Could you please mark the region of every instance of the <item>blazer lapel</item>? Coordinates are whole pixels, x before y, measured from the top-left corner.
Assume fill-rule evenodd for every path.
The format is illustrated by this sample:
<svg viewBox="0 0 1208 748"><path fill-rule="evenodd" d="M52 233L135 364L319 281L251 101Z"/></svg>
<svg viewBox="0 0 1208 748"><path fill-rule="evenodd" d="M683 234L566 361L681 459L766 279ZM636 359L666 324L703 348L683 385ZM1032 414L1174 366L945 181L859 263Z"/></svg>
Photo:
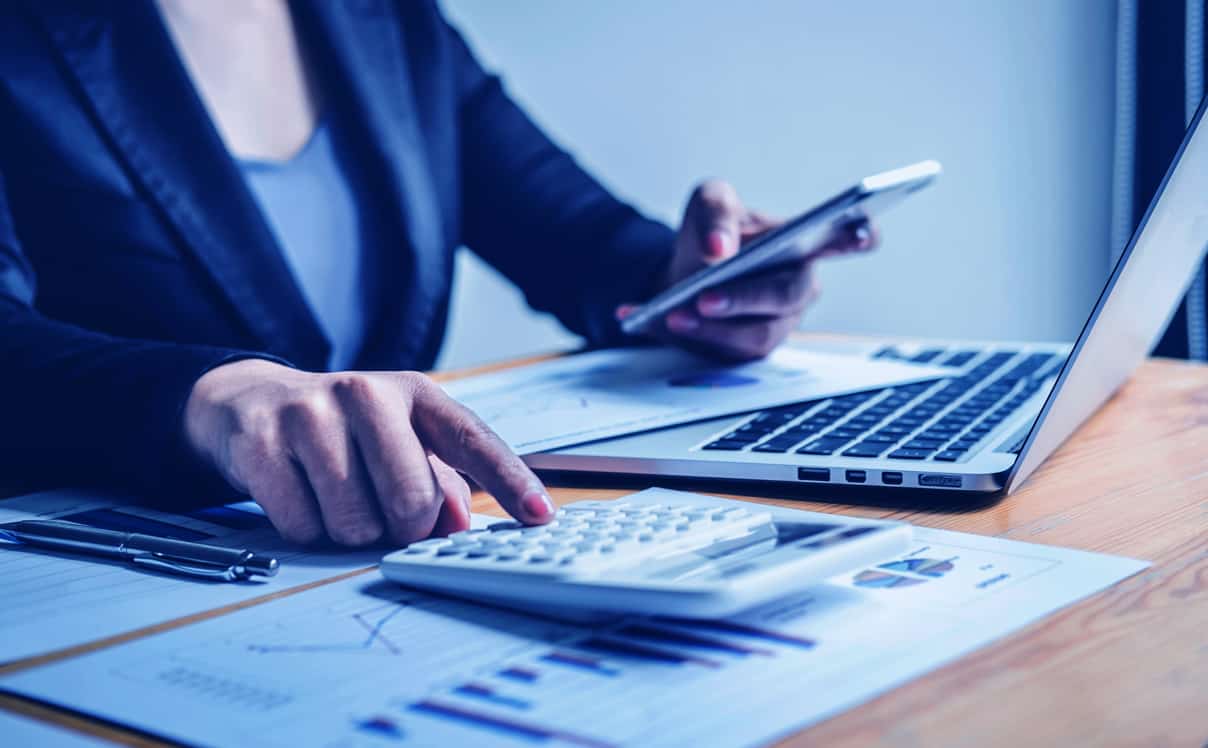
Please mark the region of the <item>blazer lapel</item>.
<svg viewBox="0 0 1208 748"><path fill-rule="evenodd" d="M301 31L316 53L315 58L333 62L325 80L325 96L352 115L348 120L350 130L361 137L360 150L374 183L382 185L386 194L382 204L388 221L401 223L401 232L410 255L410 288L392 284L400 293L388 296L384 317L393 330L382 330L379 348L391 347L369 354L380 360L412 361L429 338L436 312L441 309L449 272L441 216L419 120L404 39L394 3L387 0L365 0L343 3L322 0L315 2L295 2L293 6Z"/></svg>
<svg viewBox="0 0 1208 748"><path fill-rule="evenodd" d="M280 355L306 368L322 368L328 359L330 346L305 300L263 216L201 102L154 7L148 2L124 1L95 4L41 0L29 6L42 17L49 34L81 88L94 115L135 180L160 209L203 268L266 351Z"/></svg>

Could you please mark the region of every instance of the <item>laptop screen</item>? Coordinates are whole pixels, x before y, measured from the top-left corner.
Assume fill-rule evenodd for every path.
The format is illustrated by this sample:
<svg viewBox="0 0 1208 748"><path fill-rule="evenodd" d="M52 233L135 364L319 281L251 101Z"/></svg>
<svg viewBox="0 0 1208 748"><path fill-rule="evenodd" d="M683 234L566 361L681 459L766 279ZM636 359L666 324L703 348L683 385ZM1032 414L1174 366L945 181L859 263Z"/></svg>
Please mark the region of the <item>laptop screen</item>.
<svg viewBox="0 0 1208 748"><path fill-rule="evenodd" d="M1155 345L1188 288L1208 246L1208 136L1200 127L1206 107L1203 101L1151 203L1109 277L1015 463L1005 488L1008 494L1024 481L1068 436L1127 380Z"/></svg>

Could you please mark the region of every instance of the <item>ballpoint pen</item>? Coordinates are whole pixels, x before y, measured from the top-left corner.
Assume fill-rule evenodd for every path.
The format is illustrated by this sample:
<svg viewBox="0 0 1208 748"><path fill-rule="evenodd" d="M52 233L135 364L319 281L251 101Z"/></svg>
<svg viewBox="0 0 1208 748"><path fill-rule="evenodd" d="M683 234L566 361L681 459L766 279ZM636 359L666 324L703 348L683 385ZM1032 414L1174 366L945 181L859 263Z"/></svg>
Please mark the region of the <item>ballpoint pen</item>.
<svg viewBox="0 0 1208 748"><path fill-rule="evenodd" d="M278 572L278 561L274 558L256 554L248 550L228 548L134 533L128 533L99 529L72 522L56 520L24 520L0 525L0 539L8 538L30 546L123 559L137 565L171 573L221 581L242 581L254 576L272 577Z"/></svg>

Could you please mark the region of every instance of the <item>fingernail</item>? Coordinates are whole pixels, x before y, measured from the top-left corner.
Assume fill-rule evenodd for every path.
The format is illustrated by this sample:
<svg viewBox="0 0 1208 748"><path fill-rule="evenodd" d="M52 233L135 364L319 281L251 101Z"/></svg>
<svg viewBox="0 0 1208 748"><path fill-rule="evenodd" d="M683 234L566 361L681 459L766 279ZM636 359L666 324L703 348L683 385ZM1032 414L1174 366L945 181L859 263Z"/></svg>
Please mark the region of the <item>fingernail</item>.
<svg viewBox="0 0 1208 748"><path fill-rule="evenodd" d="M709 233L707 243L710 256L717 258L723 257L727 255L729 250L729 237L728 233L720 229L714 229Z"/></svg>
<svg viewBox="0 0 1208 748"><path fill-rule="evenodd" d="M861 224L855 228L853 235L858 245L863 247L868 245L872 236L870 228L865 224Z"/></svg>
<svg viewBox="0 0 1208 748"><path fill-rule="evenodd" d="M699 296L699 307L703 313L710 314L720 313L726 311L730 306L731 301L727 294L717 291L706 291Z"/></svg>
<svg viewBox="0 0 1208 748"><path fill-rule="evenodd" d="M677 310L672 312L667 316L666 321L667 327L674 332L685 333L693 331L698 328L700 323L696 316L688 312L681 310Z"/></svg>
<svg viewBox="0 0 1208 748"><path fill-rule="evenodd" d="M555 509L552 500L544 492L535 490L527 493L522 499L521 503L527 515L536 519L543 519L555 513Z"/></svg>

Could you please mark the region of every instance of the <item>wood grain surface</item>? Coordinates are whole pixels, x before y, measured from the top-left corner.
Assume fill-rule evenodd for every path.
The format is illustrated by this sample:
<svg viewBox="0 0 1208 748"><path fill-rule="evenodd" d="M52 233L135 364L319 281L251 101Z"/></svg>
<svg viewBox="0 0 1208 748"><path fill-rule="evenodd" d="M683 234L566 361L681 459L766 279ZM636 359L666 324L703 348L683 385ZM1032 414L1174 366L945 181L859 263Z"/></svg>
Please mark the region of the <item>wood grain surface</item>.
<svg viewBox="0 0 1208 748"><path fill-rule="evenodd" d="M784 741L783 745L1008 746L1109 745L1132 746L1208 746L1208 367L1156 360L1144 364L1133 379L1014 495L990 507L974 512L944 512L845 506L807 501L718 494L808 509L901 519L927 526L1136 557L1154 562L1149 570L958 661ZM139 734L2 694L0 707L129 745L164 745ZM2 668L8 672L229 612L227 608ZM623 490L565 486L552 491L557 502L619 496ZM480 493L474 497L474 511L502 514L491 498ZM791 683L777 682L768 688L793 688Z"/></svg>

